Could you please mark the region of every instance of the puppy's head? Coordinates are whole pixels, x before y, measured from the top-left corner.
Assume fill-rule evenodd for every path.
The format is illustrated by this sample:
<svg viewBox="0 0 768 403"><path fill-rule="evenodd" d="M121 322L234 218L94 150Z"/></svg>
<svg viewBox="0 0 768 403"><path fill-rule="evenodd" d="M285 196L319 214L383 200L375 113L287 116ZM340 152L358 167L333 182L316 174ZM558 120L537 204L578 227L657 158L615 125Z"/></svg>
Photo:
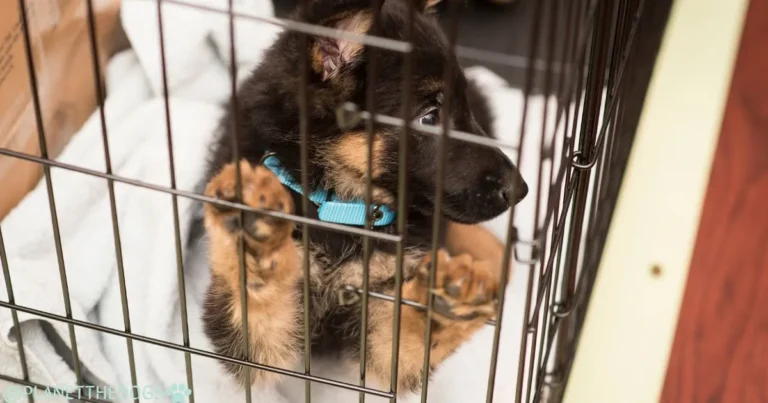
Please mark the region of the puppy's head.
<svg viewBox="0 0 768 403"><path fill-rule="evenodd" d="M409 1L415 1L417 9L411 39L413 44L410 85L411 101L406 117L417 124L441 128L446 124L452 129L484 137L490 136L476 120L473 111L481 106L471 104L470 99L478 99L454 56L448 50L448 42L438 24L428 11L438 0L384 0L375 28L374 15L368 0L312 0L303 10L301 17L307 22L361 35L374 32L376 36L405 41L409 16ZM365 45L348 38L315 37L309 41L312 75L310 79L316 97L337 106L344 102L351 102L365 109L370 55L374 51L376 79L374 86L376 114L403 117L404 53ZM477 145L452 139L447 143L444 188L444 201L440 213L457 222L474 223L493 218L521 200L527 192L527 187L515 166L499 149ZM341 197L364 197L367 174L367 139L365 125L362 121L356 128L339 130L334 134L315 143L316 157L323 160L325 185L334 188ZM413 131L408 138L408 192L410 205L428 216L434 213L439 147L439 137ZM399 139L403 128L377 124L373 134L372 167L373 198L378 203L395 204L397 193ZM450 86L446 79L446 72L450 73Z"/></svg>

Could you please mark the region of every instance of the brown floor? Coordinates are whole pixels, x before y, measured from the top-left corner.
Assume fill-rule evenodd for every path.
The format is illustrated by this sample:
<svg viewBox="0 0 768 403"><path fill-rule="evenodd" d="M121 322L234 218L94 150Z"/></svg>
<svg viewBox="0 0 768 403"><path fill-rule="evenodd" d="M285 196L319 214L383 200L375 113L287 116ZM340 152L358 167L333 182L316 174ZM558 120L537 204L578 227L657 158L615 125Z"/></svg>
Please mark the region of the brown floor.
<svg viewBox="0 0 768 403"><path fill-rule="evenodd" d="M752 0L737 60L718 147L703 210L698 236L666 379L662 401L670 403L707 402L741 403L768 402L768 28L768 0Z"/></svg>

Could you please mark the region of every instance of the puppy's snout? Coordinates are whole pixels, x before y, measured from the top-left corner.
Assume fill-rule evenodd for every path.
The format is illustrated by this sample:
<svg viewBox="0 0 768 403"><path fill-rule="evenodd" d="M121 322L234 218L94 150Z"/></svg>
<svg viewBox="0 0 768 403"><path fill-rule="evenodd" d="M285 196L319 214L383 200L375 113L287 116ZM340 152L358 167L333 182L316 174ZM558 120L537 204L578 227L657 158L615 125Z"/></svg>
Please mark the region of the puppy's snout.
<svg viewBox="0 0 768 403"><path fill-rule="evenodd" d="M518 203L526 197L529 191L528 186L514 163L501 150L482 146L469 146L463 145L453 150L453 164L447 166L448 171L444 182L446 195L451 198L453 205L459 206L463 209L459 213L449 212L454 214L451 218L466 222L480 222L497 216Z"/></svg>
<svg viewBox="0 0 768 403"><path fill-rule="evenodd" d="M508 159L504 158L503 170L485 174L483 183L486 188L494 189L495 195L507 205L511 206L515 205L521 201L527 196L529 189L527 184L513 164Z"/></svg>
<svg viewBox="0 0 768 403"><path fill-rule="evenodd" d="M529 189L527 184L518 170L509 158L502 154L503 164L505 168L504 183L501 193L503 198L509 206L515 205L521 201L527 196Z"/></svg>
<svg viewBox="0 0 768 403"><path fill-rule="evenodd" d="M507 186L502 192L502 196L507 202L511 206L517 204L525 198L529 191L528 186L519 174L517 179L510 182Z"/></svg>

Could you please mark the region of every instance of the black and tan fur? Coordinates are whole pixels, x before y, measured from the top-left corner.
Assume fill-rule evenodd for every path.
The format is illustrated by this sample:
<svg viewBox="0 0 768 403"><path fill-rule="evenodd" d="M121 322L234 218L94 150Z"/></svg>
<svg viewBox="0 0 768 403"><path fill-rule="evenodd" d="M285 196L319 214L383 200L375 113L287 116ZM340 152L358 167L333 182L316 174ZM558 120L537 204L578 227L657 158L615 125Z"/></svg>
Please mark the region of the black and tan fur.
<svg viewBox="0 0 768 403"><path fill-rule="evenodd" d="M355 236L313 228L309 230L310 248L303 249L301 226L261 215L245 214L244 228L250 356L244 355L235 211L207 204L204 211L204 226L209 239L212 280L204 305L205 330L219 354L288 369L303 357L303 254L309 254L312 352L346 361L360 359L361 304L340 305L337 294L345 285L362 286L362 240ZM343 198L364 198L367 152L364 125L344 131L337 126L335 110L346 101L365 106L367 62L371 49L346 40L310 37L304 49L298 32L283 33L238 93L242 188L242 202L254 207L317 217L316 208L300 212L301 196L283 186L269 170L258 164L267 149L276 152L282 164L299 178L299 63L301 51L310 55L309 96L309 179L312 187L332 188ZM526 195L525 185L514 166L499 150L451 141L448 146L444 205L440 213L449 224L445 246L462 254L452 257L442 249L436 264L437 279L430 368L434 369L494 315L496 294L499 286L501 244L476 224L496 216ZM491 122L484 98L464 76L455 58L447 56L447 43L432 16L418 12L414 32L413 107L407 114L425 124L450 124L454 129L489 137ZM403 297L425 304L430 293L427 283L434 205L437 140L432 136L415 133L408 138L407 195L409 224L405 255ZM378 21L374 21L368 0L311 0L293 15L300 21L363 34L375 29L380 36L403 40L408 12L406 0L385 0ZM401 393L418 390L422 374L426 317L422 311L404 305L402 313L398 383ZM399 128L376 126L374 135L372 180L374 201L396 208ZM383 385L389 384L393 320L392 302L370 299L366 370ZM213 149L205 193L209 196L236 202L232 142L232 114L222 121L222 133ZM376 50L378 76L375 101L377 113L402 117L402 54ZM369 275L371 291L394 295L395 244L373 240ZM248 380L238 365L224 364L241 382L271 383L276 376L266 371L252 371ZM455 92L445 97L444 72L451 65ZM441 101L451 99L450 116L442 116ZM376 231L395 234L395 224ZM417 5L422 11L428 4L423 1Z"/></svg>

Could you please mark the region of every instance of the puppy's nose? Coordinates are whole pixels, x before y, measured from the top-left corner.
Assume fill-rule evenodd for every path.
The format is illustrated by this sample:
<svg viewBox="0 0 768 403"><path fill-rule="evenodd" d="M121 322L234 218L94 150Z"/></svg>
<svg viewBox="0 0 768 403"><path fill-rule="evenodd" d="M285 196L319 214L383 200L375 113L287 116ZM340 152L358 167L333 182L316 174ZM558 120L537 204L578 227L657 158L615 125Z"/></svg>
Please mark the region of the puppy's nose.
<svg viewBox="0 0 768 403"><path fill-rule="evenodd" d="M510 183L503 193L504 198L510 206L515 205L521 201L525 198L529 191L528 186L522 178L518 178L516 183Z"/></svg>

